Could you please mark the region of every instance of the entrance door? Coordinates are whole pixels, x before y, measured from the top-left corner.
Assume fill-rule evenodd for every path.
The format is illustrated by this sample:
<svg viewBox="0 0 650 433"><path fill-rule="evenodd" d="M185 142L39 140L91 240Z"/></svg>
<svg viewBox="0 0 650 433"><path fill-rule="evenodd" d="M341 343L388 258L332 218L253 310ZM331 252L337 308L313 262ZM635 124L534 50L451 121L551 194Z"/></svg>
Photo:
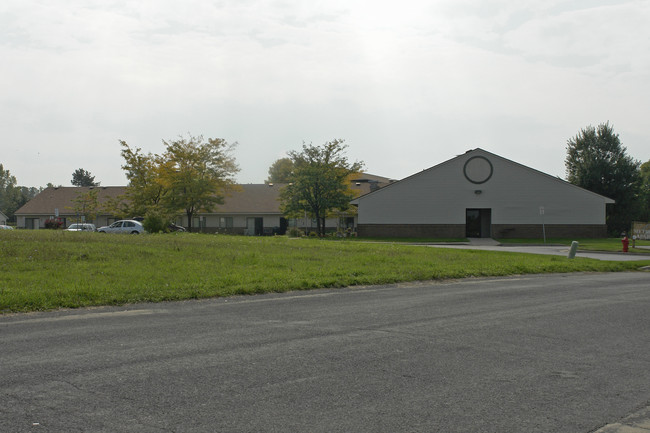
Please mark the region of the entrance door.
<svg viewBox="0 0 650 433"><path fill-rule="evenodd" d="M26 226L24 226L28 229L40 229L40 219L38 218L26 218L25 222Z"/></svg>
<svg viewBox="0 0 650 433"><path fill-rule="evenodd" d="M259 236L263 234L263 218L259 217L248 217L247 222L246 235L253 236Z"/></svg>
<svg viewBox="0 0 650 433"><path fill-rule="evenodd" d="M283 217L281 217L280 220L280 226L279 231L277 234L281 235L285 235L288 227L289 223L287 219Z"/></svg>
<svg viewBox="0 0 650 433"><path fill-rule="evenodd" d="M466 209L466 237L478 238L485 237L491 237L491 209Z"/></svg>

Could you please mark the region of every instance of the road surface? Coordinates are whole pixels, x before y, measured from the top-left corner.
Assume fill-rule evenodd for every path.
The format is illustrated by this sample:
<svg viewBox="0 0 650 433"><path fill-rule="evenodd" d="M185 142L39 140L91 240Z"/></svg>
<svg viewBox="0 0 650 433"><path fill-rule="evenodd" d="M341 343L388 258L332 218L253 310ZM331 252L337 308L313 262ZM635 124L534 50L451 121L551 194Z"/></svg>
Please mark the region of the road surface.
<svg viewBox="0 0 650 433"><path fill-rule="evenodd" d="M592 432L623 420L649 406L650 393L650 272L569 274L473 279L301 292L221 299L0 316L0 432L526 432Z"/></svg>

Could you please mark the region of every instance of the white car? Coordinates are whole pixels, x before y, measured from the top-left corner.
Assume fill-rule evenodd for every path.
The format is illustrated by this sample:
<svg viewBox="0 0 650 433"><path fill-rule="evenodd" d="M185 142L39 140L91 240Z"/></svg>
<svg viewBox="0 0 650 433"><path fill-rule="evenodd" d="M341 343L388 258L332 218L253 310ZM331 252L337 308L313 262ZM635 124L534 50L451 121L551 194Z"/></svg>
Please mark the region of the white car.
<svg viewBox="0 0 650 433"><path fill-rule="evenodd" d="M92 232L96 231L96 226L93 224L84 223L80 223L78 224L72 224L64 231L90 231Z"/></svg>
<svg viewBox="0 0 650 433"><path fill-rule="evenodd" d="M109 226L100 227L97 231L101 233L114 233L135 234L139 234L144 233L144 229L141 223L137 221L133 220L120 220L113 223Z"/></svg>
<svg viewBox="0 0 650 433"><path fill-rule="evenodd" d="M0 230L13 230L14 228L14 227L6 225L0 225Z"/></svg>

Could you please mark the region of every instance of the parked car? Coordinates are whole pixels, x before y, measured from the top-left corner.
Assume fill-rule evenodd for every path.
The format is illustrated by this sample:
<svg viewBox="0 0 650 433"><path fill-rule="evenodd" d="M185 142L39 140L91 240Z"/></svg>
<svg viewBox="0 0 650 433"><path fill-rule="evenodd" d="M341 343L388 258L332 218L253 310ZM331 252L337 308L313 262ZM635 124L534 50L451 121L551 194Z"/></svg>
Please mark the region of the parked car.
<svg viewBox="0 0 650 433"><path fill-rule="evenodd" d="M14 227L6 225L0 225L0 230L13 230L14 228Z"/></svg>
<svg viewBox="0 0 650 433"><path fill-rule="evenodd" d="M76 224L72 224L64 231L89 231L93 232L97 230L95 225L94 224L84 223L74 223Z"/></svg>
<svg viewBox="0 0 650 433"><path fill-rule="evenodd" d="M109 226L100 227L97 231L101 233L116 233L135 234L139 234L144 233L144 229L141 223L137 221L133 220L120 220L113 223Z"/></svg>
<svg viewBox="0 0 650 433"><path fill-rule="evenodd" d="M173 223L170 223L168 226L169 231L174 232L185 232L186 230L184 227L177 225Z"/></svg>

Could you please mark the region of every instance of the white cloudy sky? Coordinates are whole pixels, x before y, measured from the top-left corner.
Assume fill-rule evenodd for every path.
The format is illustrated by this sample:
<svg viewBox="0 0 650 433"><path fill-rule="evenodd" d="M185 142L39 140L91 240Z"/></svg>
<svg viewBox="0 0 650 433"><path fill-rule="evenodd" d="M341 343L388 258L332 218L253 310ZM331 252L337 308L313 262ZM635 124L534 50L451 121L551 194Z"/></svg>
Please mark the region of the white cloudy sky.
<svg viewBox="0 0 650 433"><path fill-rule="evenodd" d="M582 128L610 120L630 155L642 161L650 160L650 0L443 0L388 2L380 0L172 0L3 0L0 4L0 103L1 163L15 175L22 186L69 185L72 172L80 167L90 171L102 185L125 185L118 139L156 154L163 151L162 141L189 133L239 142L235 155L241 168L238 180L243 183L262 183L272 162L305 141L320 144L334 138L346 139L350 159L364 161L368 172L400 179L477 147L563 178L566 141Z"/></svg>

